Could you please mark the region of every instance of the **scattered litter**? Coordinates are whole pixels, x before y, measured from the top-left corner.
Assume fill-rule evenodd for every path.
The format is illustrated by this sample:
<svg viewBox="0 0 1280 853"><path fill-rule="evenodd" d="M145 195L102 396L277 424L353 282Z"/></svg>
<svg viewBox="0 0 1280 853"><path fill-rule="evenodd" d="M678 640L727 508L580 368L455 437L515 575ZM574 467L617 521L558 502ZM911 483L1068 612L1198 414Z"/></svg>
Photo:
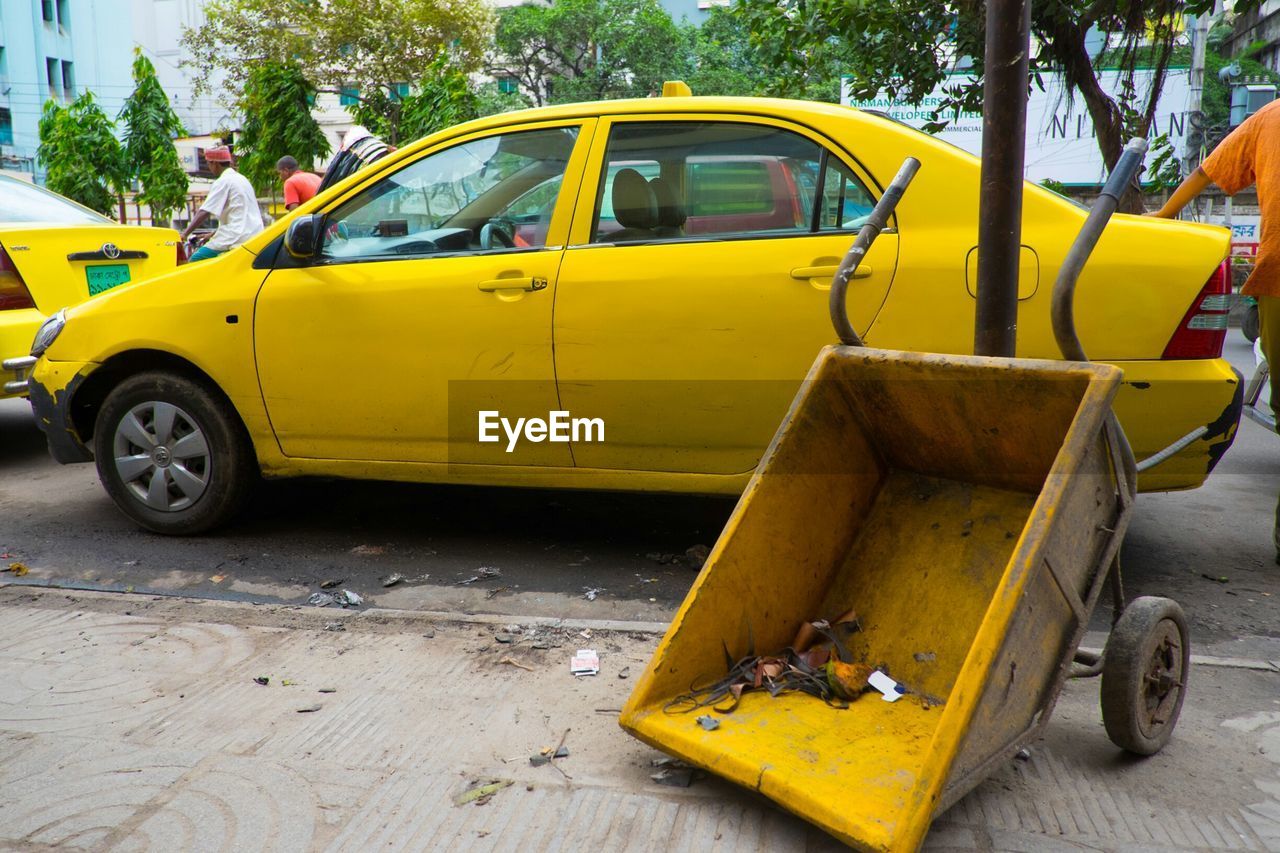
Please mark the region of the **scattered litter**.
<svg viewBox="0 0 1280 853"><path fill-rule="evenodd" d="M883 701L895 702L905 694L905 688L879 670L874 670L868 678L868 683L883 694Z"/></svg>
<svg viewBox="0 0 1280 853"><path fill-rule="evenodd" d="M511 781L498 780L476 786L455 797L455 805L460 806L470 803L477 805L484 805L500 790L513 784Z"/></svg>
<svg viewBox="0 0 1280 853"><path fill-rule="evenodd" d="M577 635L585 639L590 639L592 635L590 629L585 629L581 631Z"/></svg>
<svg viewBox="0 0 1280 853"><path fill-rule="evenodd" d="M321 589L332 589L341 585L345 581L345 577L340 579L327 579L322 581L319 585Z"/></svg>
<svg viewBox="0 0 1280 853"><path fill-rule="evenodd" d="M18 577L21 577L27 575L30 568L21 562L13 562L8 566L8 571Z"/></svg>
<svg viewBox="0 0 1280 853"><path fill-rule="evenodd" d="M541 753L530 756L529 760L530 766L538 767L546 765L551 761L550 751L549 748L542 753Z"/></svg>
<svg viewBox="0 0 1280 853"><path fill-rule="evenodd" d="M696 722L706 731L714 731L720 727L720 722L712 717L705 715L696 718Z"/></svg>
<svg viewBox="0 0 1280 853"><path fill-rule="evenodd" d="M225 579L225 575L221 574L213 575L209 578L210 582L217 584L221 583Z"/></svg>
<svg viewBox="0 0 1280 853"><path fill-rule="evenodd" d="M668 553L651 553L646 554L646 558L656 563L665 565L673 563L676 559L676 555Z"/></svg>
<svg viewBox="0 0 1280 853"><path fill-rule="evenodd" d="M621 708L597 708L593 710L595 713L612 714L621 714Z"/></svg>
<svg viewBox="0 0 1280 853"><path fill-rule="evenodd" d="M0 559L11 559L17 556L17 554L9 552L0 553Z"/></svg>
<svg viewBox="0 0 1280 853"><path fill-rule="evenodd" d="M625 667L620 671L618 673L618 679L627 679L629 676L629 667Z"/></svg>
<svg viewBox="0 0 1280 853"><path fill-rule="evenodd" d="M264 686L266 686L269 684L270 678L265 676L254 677L253 681L257 684Z"/></svg>
<svg viewBox="0 0 1280 853"><path fill-rule="evenodd" d="M346 589L342 589L341 591L333 596L336 603L344 607L358 607L364 603L363 597L358 594Z"/></svg>
<svg viewBox="0 0 1280 853"><path fill-rule="evenodd" d="M469 585L476 582L501 576L501 571L493 567L480 567L475 575L460 581L456 582L456 585Z"/></svg>
<svg viewBox="0 0 1280 853"><path fill-rule="evenodd" d="M491 600L501 593L506 592L511 590L511 587L507 586L503 586L490 589L486 591L485 596L486 600Z"/></svg>
<svg viewBox="0 0 1280 853"><path fill-rule="evenodd" d="M368 545L366 544L356 546L349 550L352 555L369 556L381 555L385 553L385 546Z"/></svg>
<svg viewBox="0 0 1280 853"><path fill-rule="evenodd" d="M505 664L514 666L525 670L531 672L535 671L532 667L520 662L509 656L505 656L499 660L499 664Z"/></svg>
<svg viewBox="0 0 1280 853"><path fill-rule="evenodd" d="M429 629L421 635L427 639L434 639L435 635L435 629Z"/></svg>
<svg viewBox="0 0 1280 853"><path fill-rule="evenodd" d="M140 564L140 561L135 559L135 560L124 561L123 565L128 566L136 566Z"/></svg>
<svg viewBox="0 0 1280 853"><path fill-rule="evenodd" d="M337 688L332 687L318 688L318 692L322 694L332 694L337 692Z"/></svg>
<svg viewBox="0 0 1280 853"><path fill-rule="evenodd" d="M562 743L561 745L557 747L551 757L554 759L559 759L568 757L570 753L569 748Z"/></svg>
<svg viewBox="0 0 1280 853"><path fill-rule="evenodd" d="M314 704L305 706L296 709L297 713L312 713L321 710L322 705L318 704Z"/></svg>
<svg viewBox="0 0 1280 853"><path fill-rule="evenodd" d="M382 580L382 585L385 589L396 585L402 582L404 579L403 574L395 573Z"/></svg>
<svg viewBox="0 0 1280 853"><path fill-rule="evenodd" d="M1015 758L1022 761L1028 761L1031 757L1031 751L1026 748L1022 748L1015 754Z"/></svg>
<svg viewBox="0 0 1280 853"><path fill-rule="evenodd" d="M1223 584L1229 583L1229 578L1226 576L1218 576L1202 573L1201 577L1208 580Z"/></svg>
<svg viewBox="0 0 1280 853"><path fill-rule="evenodd" d="M501 644L512 644L517 638L512 634L503 632L505 633L499 633L494 635L494 639Z"/></svg>
<svg viewBox="0 0 1280 853"><path fill-rule="evenodd" d="M936 661L936 653L932 652L918 652L913 655L914 660L921 663L928 662L932 662Z"/></svg>
<svg viewBox="0 0 1280 853"><path fill-rule="evenodd" d="M605 590L601 588L583 588L584 592L583 597L589 601L594 601L600 593Z"/></svg>
<svg viewBox="0 0 1280 853"><path fill-rule="evenodd" d="M336 600L334 596L328 593L320 592L315 592L308 599L308 604L319 607L326 607L334 604Z"/></svg>
<svg viewBox="0 0 1280 853"><path fill-rule="evenodd" d="M692 546L685 551L684 558L686 563L690 568L697 569L701 569L708 557L710 552L710 548L702 544L697 544Z"/></svg>
<svg viewBox="0 0 1280 853"><path fill-rule="evenodd" d="M298 683L291 679L282 679L281 685L286 687L290 686L294 686Z"/></svg>
<svg viewBox="0 0 1280 853"><path fill-rule="evenodd" d="M598 674L600 667L598 654L595 650L587 649L579 649L571 660L571 673L577 676Z"/></svg>
<svg viewBox="0 0 1280 853"><path fill-rule="evenodd" d="M324 630L331 632L342 632L346 631L345 623L339 622L327 623Z"/></svg>
<svg viewBox="0 0 1280 853"><path fill-rule="evenodd" d="M692 783L695 771L691 768L668 768L651 775L651 779L659 785L688 788Z"/></svg>

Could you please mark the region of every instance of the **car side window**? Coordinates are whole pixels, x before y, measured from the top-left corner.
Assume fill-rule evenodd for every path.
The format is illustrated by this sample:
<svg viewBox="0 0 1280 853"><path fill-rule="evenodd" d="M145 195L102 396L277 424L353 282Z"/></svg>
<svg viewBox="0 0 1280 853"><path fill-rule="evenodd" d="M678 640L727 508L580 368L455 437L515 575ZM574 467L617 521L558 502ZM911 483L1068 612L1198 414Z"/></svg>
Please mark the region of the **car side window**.
<svg viewBox="0 0 1280 853"><path fill-rule="evenodd" d="M824 190L821 204L839 204L846 198L857 200L851 210L871 196L853 174L831 157L824 157L822 146L798 133L762 124L688 121L618 123L611 128L597 201L593 243L651 242L687 238L790 236L845 226L848 216L839 217L840 225L828 225L826 213L814 218L823 168L841 176L832 180L831 200Z"/></svg>
<svg viewBox="0 0 1280 853"><path fill-rule="evenodd" d="M818 226L821 231L842 230L857 230L863 225L874 207L875 200L865 186L849 168L833 158L828 158L821 180L822 192L818 217Z"/></svg>
<svg viewBox="0 0 1280 853"><path fill-rule="evenodd" d="M424 156L376 182L326 216L320 258L330 263L536 249L545 247L547 228L559 194L561 181L577 136L577 128L554 128L509 133L473 140Z"/></svg>

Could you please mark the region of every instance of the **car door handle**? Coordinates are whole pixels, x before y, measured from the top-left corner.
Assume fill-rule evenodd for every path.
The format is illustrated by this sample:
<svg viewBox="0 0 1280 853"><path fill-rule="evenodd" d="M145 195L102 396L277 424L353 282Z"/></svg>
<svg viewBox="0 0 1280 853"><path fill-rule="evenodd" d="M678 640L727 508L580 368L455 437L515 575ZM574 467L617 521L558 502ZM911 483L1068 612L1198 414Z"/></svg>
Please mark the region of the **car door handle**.
<svg viewBox="0 0 1280 853"><path fill-rule="evenodd" d="M503 278L484 281L479 282L477 286L481 292L492 292L506 290L538 291L548 288L548 279L541 277L520 277L518 278Z"/></svg>
<svg viewBox="0 0 1280 853"><path fill-rule="evenodd" d="M827 265L823 266L812 266L795 268L790 271L791 277L796 280L829 279L833 278L838 269L838 265ZM865 278L872 276L873 270L870 266L860 265L854 272L851 278Z"/></svg>

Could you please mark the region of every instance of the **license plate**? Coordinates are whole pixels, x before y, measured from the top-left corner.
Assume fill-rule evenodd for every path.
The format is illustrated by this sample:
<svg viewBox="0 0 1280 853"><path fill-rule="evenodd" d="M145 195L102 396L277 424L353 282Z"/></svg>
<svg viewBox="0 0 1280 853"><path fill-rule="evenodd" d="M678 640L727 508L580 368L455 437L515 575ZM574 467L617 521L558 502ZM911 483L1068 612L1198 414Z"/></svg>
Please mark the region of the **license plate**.
<svg viewBox="0 0 1280 853"><path fill-rule="evenodd" d="M130 272L128 264L114 264L110 265L95 265L87 266L85 270L89 295L94 296L112 288L130 281Z"/></svg>

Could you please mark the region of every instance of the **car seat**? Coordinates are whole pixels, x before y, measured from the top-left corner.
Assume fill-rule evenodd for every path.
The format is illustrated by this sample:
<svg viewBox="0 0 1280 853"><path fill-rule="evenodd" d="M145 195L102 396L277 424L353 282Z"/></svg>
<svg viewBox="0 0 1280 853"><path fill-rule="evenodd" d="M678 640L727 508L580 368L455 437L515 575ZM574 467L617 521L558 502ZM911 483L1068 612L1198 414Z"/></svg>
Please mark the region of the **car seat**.
<svg viewBox="0 0 1280 853"><path fill-rule="evenodd" d="M654 239L657 235L654 229L658 222L658 210L653 190L640 173L634 169L626 168L619 171L614 178L611 197L615 219L623 227L618 231L600 236L610 242Z"/></svg>
<svg viewBox="0 0 1280 853"><path fill-rule="evenodd" d="M687 213L679 202L674 188L669 181L661 177L655 177L648 182L654 195L657 208L657 223L654 229L658 237L684 237L684 225L687 219Z"/></svg>

